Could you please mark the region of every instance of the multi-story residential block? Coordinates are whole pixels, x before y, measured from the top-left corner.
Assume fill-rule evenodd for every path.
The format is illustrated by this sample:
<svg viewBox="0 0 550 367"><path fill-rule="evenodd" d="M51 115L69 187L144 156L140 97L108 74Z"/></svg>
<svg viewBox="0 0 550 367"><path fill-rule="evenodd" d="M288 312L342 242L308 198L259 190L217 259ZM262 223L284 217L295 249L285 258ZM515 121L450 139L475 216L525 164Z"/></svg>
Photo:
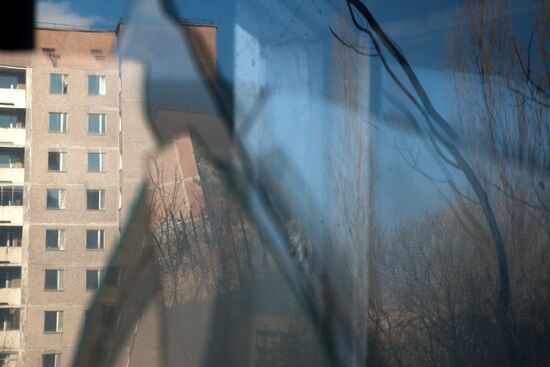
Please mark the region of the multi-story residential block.
<svg viewBox="0 0 550 367"><path fill-rule="evenodd" d="M0 68L0 362L7 366L16 366L19 361L23 345L21 335L23 309L22 305L24 292L22 282L25 265L24 241L25 203L26 165L25 158L28 153L27 138L28 98L29 74L26 64L19 66L10 65Z"/></svg>
<svg viewBox="0 0 550 367"><path fill-rule="evenodd" d="M143 105L145 67L137 63L119 59L114 52L118 34L114 31L92 31L36 29L36 49L29 53L0 53L0 366L32 366L57 367L70 365L77 346L87 310L96 290L106 281L106 286L117 288L124 273L120 270L116 278L104 279L110 255L118 240L128 211L143 180L146 162L145 153L155 147L155 140L149 131ZM174 155L164 159L180 167L182 173L197 176L189 135L174 144ZM198 26L196 30L215 40L215 28ZM187 177L196 197L198 188L193 177ZM110 312L112 319L117 311L113 308Z"/></svg>

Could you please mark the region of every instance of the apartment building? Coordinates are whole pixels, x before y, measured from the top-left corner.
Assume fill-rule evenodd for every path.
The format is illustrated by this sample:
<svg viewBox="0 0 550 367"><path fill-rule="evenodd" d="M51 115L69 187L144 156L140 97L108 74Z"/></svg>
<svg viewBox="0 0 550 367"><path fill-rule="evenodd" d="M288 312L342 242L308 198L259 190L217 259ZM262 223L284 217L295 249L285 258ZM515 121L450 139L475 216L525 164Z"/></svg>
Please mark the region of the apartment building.
<svg viewBox="0 0 550 367"><path fill-rule="evenodd" d="M108 259L118 240L128 212L144 177L146 159L145 154L155 148L155 140L149 130L143 106L145 95L145 67L133 61L121 60L114 53L118 32L36 29L36 49L30 53L0 53L0 366L37 366L52 367L69 366L73 357L90 302L99 286L117 288L124 274L123 269L108 269ZM201 196L190 138L186 135L174 143L174 155L167 154L163 159L177 166L193 188L193 197ZM215 39L215 27L204 27L206 35ZM105 311L112 316L121 322L121 316L113 309Z"/></svg>
<svg viewBox="0 0 550 367"><path fill-rule="evenodd" d="M22 248L23 230L23 207L25 176L25 164L24 160L26 148L26 81L27 77L25 68L3 68L0 77L0 247L0 348L0 362L9 366L19 359L19 352L21 347L20 334L22 306L22 276L23 254Z"/></svg>

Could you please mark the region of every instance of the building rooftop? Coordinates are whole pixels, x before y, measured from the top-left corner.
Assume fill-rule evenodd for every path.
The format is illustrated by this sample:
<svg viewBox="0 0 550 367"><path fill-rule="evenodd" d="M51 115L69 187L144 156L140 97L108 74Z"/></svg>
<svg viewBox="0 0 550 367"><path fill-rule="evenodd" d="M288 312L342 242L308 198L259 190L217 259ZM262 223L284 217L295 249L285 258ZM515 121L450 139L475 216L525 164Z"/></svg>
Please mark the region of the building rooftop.
<svg viewBox="0 0 550 367"><path fill-rule="evenodd" d="M92 26L78 25L61 23L39 22L35 22L35 29L55 30L62 31L70 31L93 32L114 32L118 25Z"/></svg>

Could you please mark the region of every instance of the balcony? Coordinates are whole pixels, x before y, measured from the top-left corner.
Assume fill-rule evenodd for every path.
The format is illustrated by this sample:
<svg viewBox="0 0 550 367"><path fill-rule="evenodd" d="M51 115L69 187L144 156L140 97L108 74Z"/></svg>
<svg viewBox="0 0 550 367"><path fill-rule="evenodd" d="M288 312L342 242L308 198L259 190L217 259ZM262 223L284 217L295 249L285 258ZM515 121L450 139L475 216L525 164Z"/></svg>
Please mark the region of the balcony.
<svg viewBox="0 0 550 367"><path fill-rule="evenodd" d="M15 89L1 88L0 86L0 107L19 108L26 108L26 89Z"/></svg>
<svg viewBox="0 0 550 367"><path fill-rule="evenodd" d="M25 129L26 121L26 110L14 108L0 108L0 147L5 147L9 148L18 147L24 147L26 135Z"/></svg>
<svg viewBox="0 0 550 367"><path fill-rule="evenodd" d="M22 225L23 219L23 186L2 185L0 188L0 225L11 225L18 226Z"/></svg>
<svg viewBox="0 0 550 367"><path fill-rule="evenodd" d="M0 206L0 224L21 225L23 224L23 206Z"/></svg>
<svg viewBox="0 0 550 367"><path fill-rule="evenodd" d="M20 309L11 307L0 307L0 349L15 349L20 347Z"/></svg>
<svg viewBox="0 0 550 367"><path fill-rule="evenodd" d="M24 168L5 168L0 166L0 181L8 183L23 184L24 182L24 172L25 174Z"/></svg>
<svg viewBox="0 0 550 367"><path fill-rule="evenodd" d="M0 169L4 168L5 169L17 169L24 168L24 149L20 148L8 148L0 147ZM5 178L0 175L0 182L5 182L10 180L3 179Z"/></svg>
<svg viewBox="0 0 550 367"><path fill-rule="evenodd" d="M20 331L18 330L1 330L0 328L0 349L4 349L3 350L7 349L11 350L20 348Z"/></svg>
<svg viewBox="0 0 550 367"><path fill-rule="evenodd" d="M0 269L0 307L19 307L21 304L21 266L2 266Z"/></svg>
<svg viewBox="0 0 550 367"><path fill-rule="evenodd" d="M19 288L0 288L0 306L20 307L21 303L21 289Z"/></svg>
<svg viewBox="0 0 550 367"><path fill-rule="evenodd" d="M0 128L0 147L24 147L26 138L26 130L23 128Z"/></svg>
<svg viewBox="0 0 550 367"><path fill-rule="evenodd" d="M0 264L21 264L22 258L22 251L21 247L0 247Z"/></svg>
<svg viewBox="0 0 550 367"><path fill-rule="evenodd" d="M4 68L0 68L0 107L21 108L26 108L26 86L25 69Z"/></svg>

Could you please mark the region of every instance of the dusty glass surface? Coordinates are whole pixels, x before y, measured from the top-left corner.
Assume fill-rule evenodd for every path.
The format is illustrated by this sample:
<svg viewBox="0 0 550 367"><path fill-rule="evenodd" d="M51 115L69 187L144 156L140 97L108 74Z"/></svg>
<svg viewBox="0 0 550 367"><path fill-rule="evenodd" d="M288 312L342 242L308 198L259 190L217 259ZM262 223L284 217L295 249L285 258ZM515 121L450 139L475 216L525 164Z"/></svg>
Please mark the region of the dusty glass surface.
<svg viewBox="0 0 550 367"><path fill-rule="evenodd" d="M547 366L550 360L546 346L550 333L549 291L550 165L550 6L548 1L444 0L423 2L363 0L135 0L112 3L38 1L34 51L0 53L0 272L2 279L0 290L0 366L326 366Z"/></svg>

